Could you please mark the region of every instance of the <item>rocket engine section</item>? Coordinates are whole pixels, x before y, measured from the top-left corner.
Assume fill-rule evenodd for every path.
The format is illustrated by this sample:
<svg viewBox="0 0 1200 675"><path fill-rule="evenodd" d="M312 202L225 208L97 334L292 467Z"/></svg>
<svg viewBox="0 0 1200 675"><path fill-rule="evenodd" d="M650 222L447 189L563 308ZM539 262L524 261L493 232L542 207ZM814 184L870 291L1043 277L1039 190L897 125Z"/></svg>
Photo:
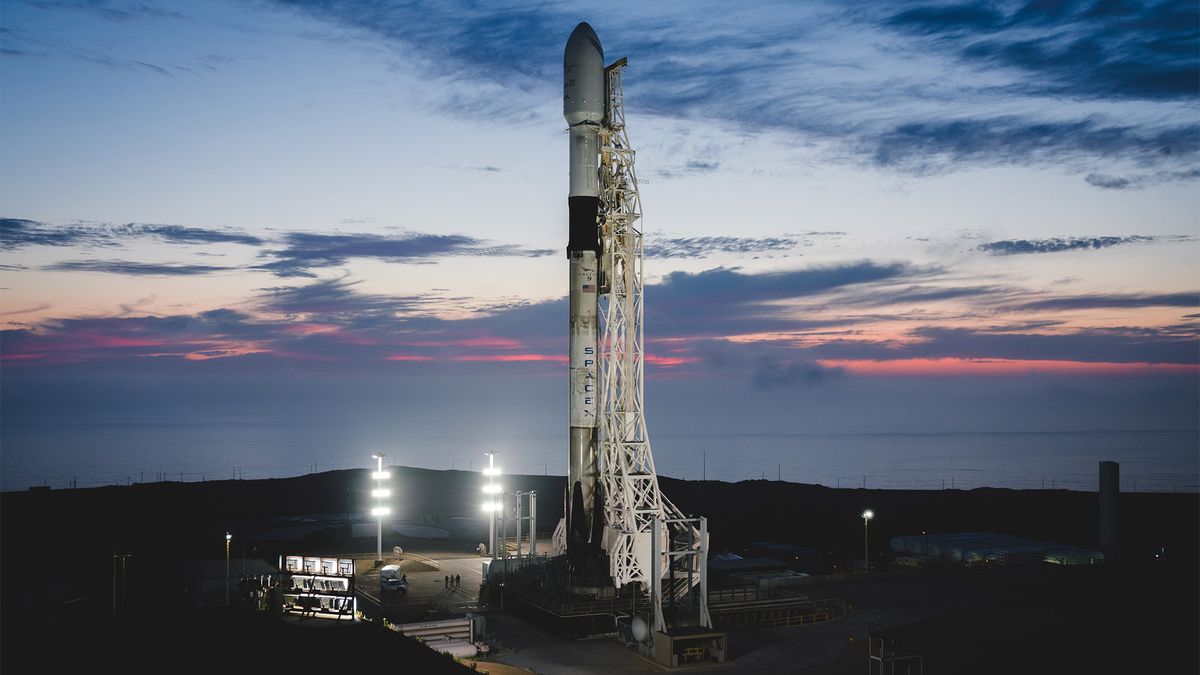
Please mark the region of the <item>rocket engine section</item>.
<svg viewBox="0 0 1200 675"><path fill-rule="evenodd" d="M604 121L606 92L602 46L593 29L586 23L580 23L568 39L564 56L564 115L569 127L569 239L567 250L569 265L569 495L566 514L567 553L574 559L599 551L599 537L592 534L602 532L602 510L598 492L599 471L596 444L598 401L598 324L597 297L601 287L599 262L601 253L598 223L600 196L599 163L601 125Z"/></svg>

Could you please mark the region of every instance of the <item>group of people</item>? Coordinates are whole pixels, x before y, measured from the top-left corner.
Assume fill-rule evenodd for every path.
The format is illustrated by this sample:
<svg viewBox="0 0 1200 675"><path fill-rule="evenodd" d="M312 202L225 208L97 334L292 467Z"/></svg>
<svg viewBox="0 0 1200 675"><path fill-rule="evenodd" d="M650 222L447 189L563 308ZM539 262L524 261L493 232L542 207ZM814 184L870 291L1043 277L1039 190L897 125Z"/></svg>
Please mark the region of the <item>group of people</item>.
<svg viewBox="0 0 1200 675"><path fill-rule="evenodd" d="M446 575L444 578L445 588L456 588L460 587L461 583L461 575Z"/></svg>

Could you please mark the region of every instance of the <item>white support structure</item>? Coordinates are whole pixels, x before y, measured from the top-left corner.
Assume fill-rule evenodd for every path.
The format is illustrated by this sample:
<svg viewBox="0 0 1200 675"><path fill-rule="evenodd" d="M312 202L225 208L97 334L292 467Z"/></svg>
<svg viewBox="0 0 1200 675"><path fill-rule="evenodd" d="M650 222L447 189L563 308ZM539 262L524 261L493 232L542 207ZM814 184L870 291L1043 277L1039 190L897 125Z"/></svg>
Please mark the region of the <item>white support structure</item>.
<svg viewBox="0 0 1200 675"><path fill-rule="evenodd" d="M643 329L643 237L638 225L641 216L640 199L634 167L635 152L630 145L625 131L621 79L621 64L607 70L609 97L608 115L601 136L601 230L603 278L607 293L601 296L600 379L599 442L600 477L603 485L606 530L603 546L610 556L610 572L617 587L636 581L648 585L651 580L649 566L653 556L652 537L654 521L665 516L643 413L644 336Z"/></svg>
<svg viewBox="0 0 1200 675"><path fill-rule="evenodd" d="M602 251L601 270L605 293L599 301L603 320L600 338L599 474L603 489L605 525L603 548L608 552L612 579L617 587L636 582L654 596L656 628L662 630L662 576L669 572L672 559L684 560L688 566L687 584L667 590L674 597L686 596L697 583L703 590L708 546L706 527L696 527L660 492L644 415L644 341L643 236L640 228L641 206L634 164L635 154L626 134L623 102L622 75L624 59L605 70L609 99L601 135L600 183L601 187L600 219ZM700 602L700 625L712 626L703 597Z"/></svg>

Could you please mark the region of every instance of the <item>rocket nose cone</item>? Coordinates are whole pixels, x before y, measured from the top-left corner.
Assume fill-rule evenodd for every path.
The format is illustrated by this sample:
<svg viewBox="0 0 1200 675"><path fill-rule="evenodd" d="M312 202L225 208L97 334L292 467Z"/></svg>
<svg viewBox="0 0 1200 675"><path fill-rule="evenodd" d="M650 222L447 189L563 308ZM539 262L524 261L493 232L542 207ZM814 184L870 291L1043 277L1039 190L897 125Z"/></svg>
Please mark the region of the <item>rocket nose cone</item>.
<svg viewBox="0 0 1200 675"><path fill-rule="evenodd" d="M603 49L600 40L591 26L586 22L581 22L575 28L568 39L565 51L567 55L578 52L582 50L589 50L593 49L603 57Z"/></svg>
<svg viewBox="0 0 1200 675"><path fill-rule="evenodd" d="M564 85L563 92L564 116L569 126L585 123L599 123L603 118L606 95L604 80L604 54L599 39L588 23L581 23L574 29L567 42L564 54Z"/></svg>

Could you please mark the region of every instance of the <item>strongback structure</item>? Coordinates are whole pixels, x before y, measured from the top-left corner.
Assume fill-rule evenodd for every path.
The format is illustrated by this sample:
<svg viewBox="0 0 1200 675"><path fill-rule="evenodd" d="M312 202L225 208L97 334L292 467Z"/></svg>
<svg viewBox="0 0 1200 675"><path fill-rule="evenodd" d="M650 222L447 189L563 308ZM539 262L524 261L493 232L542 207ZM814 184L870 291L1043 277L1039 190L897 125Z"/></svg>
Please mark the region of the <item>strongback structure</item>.
<svg viewBox="0 0 1200 675"><path fill-rule="evenodd" d="M567 248L570 268L570 466L564 518L555 533L555 553L566 553L574 561L607 559L607 572L617 589L636 583L652 598L654 630L661 633L672 626L712 627L707 608L707 568L708 536L705 519L687 517L660 492L644 415L643 239L640 227L641 205L634 163L635 155L626 132L622 81L625 59L603 68L603 50L591 26L580 24L568 40L564 61L564 112L570 133L570 241Z"/></svg>

